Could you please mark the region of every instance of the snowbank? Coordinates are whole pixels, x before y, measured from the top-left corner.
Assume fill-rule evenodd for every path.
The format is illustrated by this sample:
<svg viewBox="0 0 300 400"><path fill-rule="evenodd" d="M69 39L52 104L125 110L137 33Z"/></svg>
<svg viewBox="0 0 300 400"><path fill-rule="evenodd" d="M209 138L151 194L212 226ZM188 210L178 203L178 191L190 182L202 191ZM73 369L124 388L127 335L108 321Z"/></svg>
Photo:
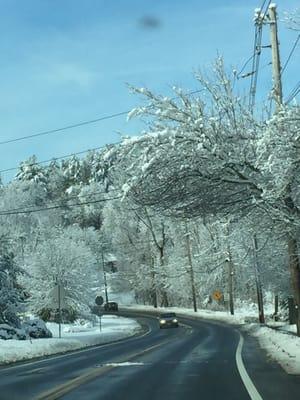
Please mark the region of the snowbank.
<svg viewBox="0 0 300 400"><path fill-rule="evenodd" d="M62 338L58 339L59 333L59 329L57 324L53 323L47 323L47 328L53 333L53 338L45 339L21 340L0 340L0 364L6 364L18 361L74 350L94 345L107 343L129 337L141 330L141 326L135 321L130 319L111 315L106 315L102 317L102 329L100 332L99 321L95 327L88 323L84 325L79 324L62 324Z"/></svg>
<svg viewBox="0 0 300 400"><path fill-rule="evenodd" d="M300 338L291 333L282 331L275 330L269 327L261 326L258 324L249 324L251 325L246 325L244 329L253 336L257 337L261 347L267 351L271 358L277 361L287 373L300 375ZM293 325L294 330L296 330Z"/></svg>

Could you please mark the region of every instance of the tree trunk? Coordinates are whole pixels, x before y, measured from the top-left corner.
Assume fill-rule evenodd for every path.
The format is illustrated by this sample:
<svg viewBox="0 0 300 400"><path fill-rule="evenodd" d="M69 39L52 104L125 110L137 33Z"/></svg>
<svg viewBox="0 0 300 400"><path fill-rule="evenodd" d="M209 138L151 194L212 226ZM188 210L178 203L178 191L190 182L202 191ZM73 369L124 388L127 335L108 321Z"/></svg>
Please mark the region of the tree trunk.
<svg viewBox="0 0 300 400"><path fill-rule="evenodd" d="M196 292L194 276L194 272L193 268L191 251L190 238L190 234L189 234L187 221L185 219L185 232L187 249L187 253L189 265L189 272L191 283L191 287L193 306L194 312L197 312L197 303Z"/></svg>
<svg viewBox="0 0 300 400"><path fill-rule="evenodd" d="M151 285L151 297L152 303L155 309L158 305L157 298L156 281L154 266L154 260L152 256L151 259L151 276L152 280Z"/></svg>
<svg viewBox="0 0 300 400"><path fill-rule="evenodd" d="M230 314L233 315L234 315L234 305L233 286L233 274L234 276L233 268L233 264L229 248L228 251L228 257L226 260L227 267L228 273L228 288L229 302L229 306Z"/></svg>
<svg viewBox="0 0 300 400"><path fill-rule="evenodd" d="M277 293L274 298L274 320L277 321L278 321L278 317L279 305L279 296Z"/></svg>
<svg viewBox="0 0 300 400"><path fill-rule="evenodd" d="M300 315L299 311L300 303L300 267L297 241L294 236L290 235L289 234L288 241L289 267L290 270L291 284L293 292L294 302L296 310L296 317L297 335L300 336Z"/></svg>
<svg viewBox="0 0 300 400"><path fill-rule="evenodd" d="M259 322L264 324L265 322L264 310L263 299L262 289L260 277L260 273L258 263L258 255L257 257L258 248L256 235L254 235L253 238L253 242L254 262L255 280L256 284L257 298L259 314Z"/></svg>
<svg viewBox="0 0 300 400"><path fill-rule="evenodd" d="M169 307L169 301L167 293L164 287L162 287L161 292L161 298L162 296L161 302L161 306L164 307ZM163 271L164 265L164 248L162 245L160 248L159 246L159 251L160 261L161 271ZM163 279L163 286L164 284L164 273L162 273Z"/></svg>

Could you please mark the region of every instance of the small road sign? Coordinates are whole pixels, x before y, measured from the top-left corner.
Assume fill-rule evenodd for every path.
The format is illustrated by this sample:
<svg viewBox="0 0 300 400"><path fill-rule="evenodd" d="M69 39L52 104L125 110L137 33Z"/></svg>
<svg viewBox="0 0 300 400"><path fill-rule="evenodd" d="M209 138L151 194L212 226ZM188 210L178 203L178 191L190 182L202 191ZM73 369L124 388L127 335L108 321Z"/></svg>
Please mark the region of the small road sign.
<svg viewBox="0 0 300 400"><path fill-rule="evenodd" d="M62 309L66 308L66 303L65 299L66 295L66 292L63 286L58 284L51 289L51 290L49 294L52 301L52 308L56 309L60 308Z"/></svg>
<svg viewBox="0 0 300 400"><path fill-rule="evenodd" d="M224 295L224 299L225 301L229 301L230 299L230 297L228 293L225 293Z"/></svg>
<svg viewBox="0 0 300 400"><path fill-rule="evenodd" d="M96 296L95 300L95 304L99 306L100 306L102 305L104 301L103 297L98 295L99 296Z"/></svg>
<svg viewBox="0 0 300 400"><path fill-rule="evenodd" d="M218 290L217 290L213 292L213 299L218 301L222 299L222 293Z"/></svg>

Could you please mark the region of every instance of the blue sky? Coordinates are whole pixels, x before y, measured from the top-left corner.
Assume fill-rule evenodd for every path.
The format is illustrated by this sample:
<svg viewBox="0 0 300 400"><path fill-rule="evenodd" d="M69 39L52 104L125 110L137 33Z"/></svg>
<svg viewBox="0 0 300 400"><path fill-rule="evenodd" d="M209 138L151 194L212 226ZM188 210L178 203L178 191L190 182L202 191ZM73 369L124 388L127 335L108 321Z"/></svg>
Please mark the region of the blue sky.
<svg viewBox="0 0 300 400"><path fill-rule="evenodd" d="M209 1L191 0L0 0L0 53L0 84L1 88L0 109L1 141L28 135L128 110L140 103L140 99L130 94L125 82L138 86L146 86L161 93L170 94L170 87L175 84L190 90L199 88L193 77L193 70L208 68L218 52L224 56L226 64L240 68L252 53L254 32L253 21L254 9L262 4L263 0L213 0ZM34 154L42 161L118 141L120 133L126 135L138 134L142 127L137 121L127 123L124 116L63 132L8 144L0 145L0 170L17 166L19 162ZM299 80L299 45L283 77L284 92L287 96ZM270 60L270 49L264 49L258 86L261 97L271 88L271 69L266 65ZM297 36L280 22L280 46L283 65ZM293 10L300 6L298 0L277 0L279 16L283 17L283 12ZM268 26L264 28L264 44L269 44ZM1 175L4 181L13 177L10 173Z"/></svg>

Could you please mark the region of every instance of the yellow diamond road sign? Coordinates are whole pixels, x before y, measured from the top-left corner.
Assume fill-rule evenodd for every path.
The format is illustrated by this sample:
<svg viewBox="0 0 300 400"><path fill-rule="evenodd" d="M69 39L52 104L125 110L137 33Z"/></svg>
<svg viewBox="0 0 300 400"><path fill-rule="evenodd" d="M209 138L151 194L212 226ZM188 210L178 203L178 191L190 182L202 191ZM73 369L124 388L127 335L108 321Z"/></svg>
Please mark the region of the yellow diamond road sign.
<svg viewBox="0 0 300 400"><path fill-rule="evenodd" d="M217 290L213 292L213 296L214 300L220 300L222 297L222 293L218 290Z"/></svg>

